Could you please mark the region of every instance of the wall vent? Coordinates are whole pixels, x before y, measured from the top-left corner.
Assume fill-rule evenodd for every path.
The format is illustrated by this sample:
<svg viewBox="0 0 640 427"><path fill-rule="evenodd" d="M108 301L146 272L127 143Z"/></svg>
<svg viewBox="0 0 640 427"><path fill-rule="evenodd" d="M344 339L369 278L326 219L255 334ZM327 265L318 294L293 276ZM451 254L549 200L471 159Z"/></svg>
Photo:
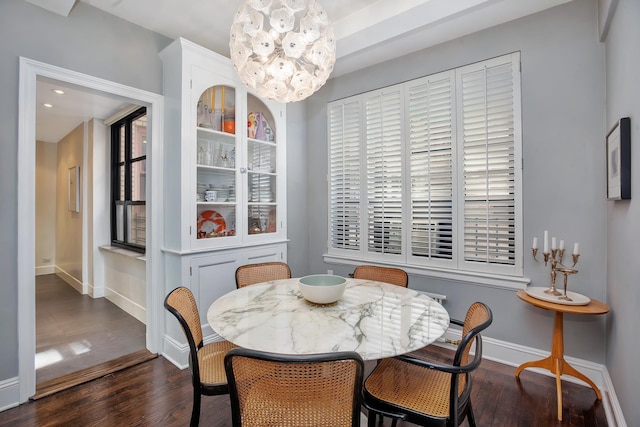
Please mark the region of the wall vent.
<svg viewBox="0 0 640 427"><path fill-rule="evenodd" d="M442 305L444 305L445 300L447 299L446 295L438 294L433 293L424 291L416 290L417 292L428 296L432 298Z"/></svg>

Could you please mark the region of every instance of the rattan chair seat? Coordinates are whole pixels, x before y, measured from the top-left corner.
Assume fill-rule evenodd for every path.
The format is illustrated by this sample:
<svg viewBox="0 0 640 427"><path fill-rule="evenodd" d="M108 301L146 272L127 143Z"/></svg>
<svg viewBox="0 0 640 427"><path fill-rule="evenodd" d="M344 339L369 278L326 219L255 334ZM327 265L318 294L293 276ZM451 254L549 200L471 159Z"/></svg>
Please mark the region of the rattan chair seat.
<svg viewBox="0 0 640 427"><path fill-rule="evenodd" d="M435 417L447 418L450 412L449 408L450 404L449 397L451 382L451 374L435 370L431 370L394 358L388 358L380 361L376 368L376 375L371 376L364 382L368 393L378 399L406 409ZM461 383L458 395L460 396L465 387ZM464 376L460 376L461 380L464 381Z"/></svg>
<svg viewBox="0 0 640 427"><path fill-rule="evenodd" d="M224 358L227 352L236 346L228 341L217 341L203 346L197 353L198 361L200 372L200 380L204 387L208 386L217 385L228 383L224 367Z"/></svg>

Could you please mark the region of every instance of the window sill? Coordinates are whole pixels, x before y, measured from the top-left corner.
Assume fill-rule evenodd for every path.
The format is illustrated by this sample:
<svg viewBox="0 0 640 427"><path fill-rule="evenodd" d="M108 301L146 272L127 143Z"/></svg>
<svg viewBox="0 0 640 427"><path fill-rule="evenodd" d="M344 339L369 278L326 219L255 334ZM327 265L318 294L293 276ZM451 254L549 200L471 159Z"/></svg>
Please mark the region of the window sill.
<svg viewBox="0 0 640 427"><path fill-rule="evenodd" d="M143 262L146 262L146 255L141 253L114 246L106 245L98 247L100 250L116 254L127 257L132 259L136 259Z"/></svg>
<svg viewBox="0 0 640 427"><path fill-rule="evenodd" d="M504 289L510 289L515 290L524 289L530 283L530 279L525 277L509 276L493 274L489 274L467 271L457 271L433 268L428 268L405 264L394 264L385 266L402 268L409 274L413 275L467 283L471 284ZM376 264L385 265L381 263L373 262L364 259L339 257L334 255L324 254L323 258L326 263L346 265Z"/></svg>

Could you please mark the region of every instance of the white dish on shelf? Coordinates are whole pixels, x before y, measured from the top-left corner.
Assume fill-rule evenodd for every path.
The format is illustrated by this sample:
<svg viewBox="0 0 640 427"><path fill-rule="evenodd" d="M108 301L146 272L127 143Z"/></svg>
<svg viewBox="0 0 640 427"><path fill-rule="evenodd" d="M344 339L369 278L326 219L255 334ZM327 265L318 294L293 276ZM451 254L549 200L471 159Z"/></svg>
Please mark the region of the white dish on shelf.
<svg viewBox="0 0 640 427"><path fill-rule="evenodd" d="M528 287L524 289L528 295L541 300L554 303L566 305L586 305L590 303L591 299L588 297L578 293L570 291L567 291L567 295L571 300L567 300L559 299L559 296L557 296L545 293L548 288L544 287ZM557 288L558 292L564 293L563 291Z"/></svg>

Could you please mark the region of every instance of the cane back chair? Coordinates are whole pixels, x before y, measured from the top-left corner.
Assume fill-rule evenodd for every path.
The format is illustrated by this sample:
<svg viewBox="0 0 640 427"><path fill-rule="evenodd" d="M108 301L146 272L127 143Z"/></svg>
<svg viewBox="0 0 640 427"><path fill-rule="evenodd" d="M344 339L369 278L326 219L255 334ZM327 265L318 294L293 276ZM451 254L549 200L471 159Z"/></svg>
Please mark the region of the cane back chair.
<svg viewBox="0 0 640 427"><path fill-rule="evenodd" d="M475 427L471 401L471 374L480 364L482 356L482 340L480 332L487 328L492 322L492 312L484 303L476 302L468 309L464 322L451 318L451 323L462 326L462 338L456 350L451 364L444 364L419 358L414 355L399 356L381 360L365 381L363 392L365 405L369 408L369 427L375 426L377 412L381 415L394 414L393 427L399 418L423 426L438 426L457 427L466 417L471 427ZM471 359L470 349L475 342L475 352Z"/></svg>
<svg viewBox="0 0 640 427"><path fill-rule="evenodd" d="M195 300L191 291L185 287L177 287L166 296L164 303L165 308L177 318L186 336L189 346L189 363L191 372L193 388L193 405L190 426L195 427L199 424L201 401L201 395L220 395L228 393L228 386L224 366L224 357L228 350L236 346L227 341L213 342L203 346L203 336L199 313Z"/></svg>

